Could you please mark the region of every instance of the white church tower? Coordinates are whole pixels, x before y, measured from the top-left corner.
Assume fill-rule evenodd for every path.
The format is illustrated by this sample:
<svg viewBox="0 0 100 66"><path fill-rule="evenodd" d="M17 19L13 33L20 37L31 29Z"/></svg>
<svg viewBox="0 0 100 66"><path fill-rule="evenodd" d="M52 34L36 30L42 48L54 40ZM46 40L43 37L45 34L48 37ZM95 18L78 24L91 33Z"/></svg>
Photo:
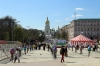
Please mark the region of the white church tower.
<svg viewBox="0 0 100 66"><path fill-rule="evenodd" d="M51 36L50 24L49 19L48 21L48 16L47 19L45 23L45 34L46 38L50 38Z"/></svg>

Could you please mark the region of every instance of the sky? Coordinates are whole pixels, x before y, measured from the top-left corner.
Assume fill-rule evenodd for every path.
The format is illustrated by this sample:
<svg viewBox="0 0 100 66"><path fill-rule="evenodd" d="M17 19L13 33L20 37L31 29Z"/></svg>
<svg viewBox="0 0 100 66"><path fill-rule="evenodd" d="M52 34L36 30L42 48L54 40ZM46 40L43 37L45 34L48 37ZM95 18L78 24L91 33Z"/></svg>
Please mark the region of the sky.
<svg viewBox="0 0 100 66"><path fill-rule="evenodd" d="M46 29L45 28L45 22L48 15L48 18L50 22L50 26L51 30L53 28L57 29L57 28L59 24L60 28L65 25L70 24L71 21L75 19L75 16L74 15L76 11L76 19L83 18L100 18L100 0L0 0L0 18L4 17L8 15L16 19L18 20L16 21L20 21L17 23L22 25L22 27L30 29L29 28L37 29L42 30ZM28 26L30 27L27 27Z"/></svg>

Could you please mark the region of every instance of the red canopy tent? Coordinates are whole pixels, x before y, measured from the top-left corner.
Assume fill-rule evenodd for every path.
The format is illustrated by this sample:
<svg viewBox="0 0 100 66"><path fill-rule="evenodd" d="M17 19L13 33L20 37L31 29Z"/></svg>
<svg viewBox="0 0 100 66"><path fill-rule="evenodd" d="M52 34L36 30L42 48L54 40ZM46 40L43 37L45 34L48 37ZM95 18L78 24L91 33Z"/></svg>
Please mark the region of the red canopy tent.
<svg viewBox="0 0 100 66"><path fill-rule="evenodd" d="M89 44L93 44L93 40L90 39L82 35L78 35L80 36L77 36L74 38L70 40L71 44L75 45L78 44L87 44L85 43Z"/></svg>

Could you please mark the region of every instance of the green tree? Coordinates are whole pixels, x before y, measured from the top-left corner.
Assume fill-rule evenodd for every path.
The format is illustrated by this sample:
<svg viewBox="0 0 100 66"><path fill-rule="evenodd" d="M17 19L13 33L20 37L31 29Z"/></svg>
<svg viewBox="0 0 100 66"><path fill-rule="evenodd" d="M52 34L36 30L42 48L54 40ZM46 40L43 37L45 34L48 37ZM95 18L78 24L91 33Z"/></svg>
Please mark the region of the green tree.
<svg viewBox="0 0 100 66"><path fill-rule="evenodd" d="M56 38L59 38L60 40L61 36L61 35L59 31L57 30L55 33Z"/></svg>
<svg viewBox="0 0 100 66"><path fill-rule="evenodd" d="M17 27L15 27L14 32L14 40L17 41L15 40L23 42L23 38L24 34L23 27L22 29L21 25L17 25Z"/></svg>
<svg viewBox="0 0 100 66"><path fill-rule="evenodd" d="M4 35L4 39L8 41L9 41L9 32L5 32Z"/></svg>
<svg viewBox="0 0 100 66"><path fill-rule="evenodd" d="M61 35L62 38L65 39L66 39L66 32L64 30Z"/></svg>
<svg viewBox="0 0 100 66"><path fill-rule="evenodd" d="M62 31L61 36L62 38L68 41L68 32Z"/></svg>
<svg viewBox="0 0 100 66"><path fill-rule="evenodd" d="M15 19L10 16L6 16L1 18L0 19L0 25L1 29L0 27L1 34L2 35L0 35L2 40L5 40L4 33L7 32L8 32L9 36L9 40L12 40L13 35L13 31L14 25L16 21L16 19ZM8 38L7 37L7 39L8 39Z"/></svg>

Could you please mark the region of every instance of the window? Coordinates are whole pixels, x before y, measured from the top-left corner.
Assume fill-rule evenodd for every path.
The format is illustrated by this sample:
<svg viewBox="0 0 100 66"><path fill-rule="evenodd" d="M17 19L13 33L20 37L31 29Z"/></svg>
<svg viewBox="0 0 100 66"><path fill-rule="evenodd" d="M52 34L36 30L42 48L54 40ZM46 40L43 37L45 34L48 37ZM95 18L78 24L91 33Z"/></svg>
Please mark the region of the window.
<svg viewBox="0 0 100 66"><path fill-rule="evenodd" d="M92 32L92 27L91 30Z"/></svg>
<svg viewBox="0 0 100 66"><path fill-rule="evenodd" d="M90 34L88 33L87 33L88 35Z"/></svg>
<svg viewBox="0 0 100 66"><path fill-rule="evenodd" d="M78 31L80 31L80 28L78 28Z"/></svg>
<svg viewBox="0 0 100 66"><path fill-rule="evenodd" d="M77 31L77 28L74 29Z"/></svg>
<svg viewBox="0 0 100 66"><path fill-rule="evenodd" d="M89 31L89 27L87 30Z"/></svg>
<svg viewBox="0 0 100 66"><path fill-rule="evenodd" d="M98 33L97 34L98 36Z"/></svg>
<svg viewBox="0 0 100 66"><path fill-rule="evenodd" d="M98 27L97 30L98 32Z"/></svg>
<svg viewBox="0 0 100 66"><path fill-rule="evenodd" d="M92 36L92 33L91 34Z"/></svg>
<svg viewBox="0 0 100 66"><path fill-rule="evenodd" d="M94 30L95 32L95 27Z"/></svg>
<svg viewBox="0 0 100 66"><path fill-rule="evenodd" d="M86 33L83 34L86 35Z"/></svg>
<svg viewBox="0 0 100 66"><path fill-rule="evenodd" d="M83 31L83 28L81 28L81 31Z"/></svg>

